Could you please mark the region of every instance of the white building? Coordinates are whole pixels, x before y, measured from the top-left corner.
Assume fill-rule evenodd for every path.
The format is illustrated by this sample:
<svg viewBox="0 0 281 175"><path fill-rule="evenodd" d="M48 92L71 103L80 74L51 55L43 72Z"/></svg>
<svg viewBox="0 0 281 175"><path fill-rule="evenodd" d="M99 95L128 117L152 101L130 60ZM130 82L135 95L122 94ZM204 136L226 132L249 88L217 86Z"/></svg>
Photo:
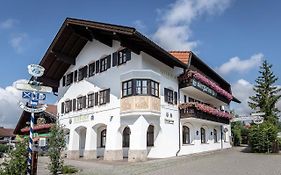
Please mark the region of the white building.
<svg viewBox="0 0 281 175"><path fill-rule="evenodd" d="M229 119L231 115L226 112L231 100L239 101L232 96L230 85L191 52L184 52L175 51L169 53L141 34L135 28L67 18L40 63L46 69L45 74L41 79L45 84L53 87L58 93L58 107L60 124L65 125L67 136L67 157L73 159L94 159L101 157L106 160L120 160L126 157L130 161L143 161L149 158L162 158L214 150L231 147L230 142L230 130Z"/></svg>

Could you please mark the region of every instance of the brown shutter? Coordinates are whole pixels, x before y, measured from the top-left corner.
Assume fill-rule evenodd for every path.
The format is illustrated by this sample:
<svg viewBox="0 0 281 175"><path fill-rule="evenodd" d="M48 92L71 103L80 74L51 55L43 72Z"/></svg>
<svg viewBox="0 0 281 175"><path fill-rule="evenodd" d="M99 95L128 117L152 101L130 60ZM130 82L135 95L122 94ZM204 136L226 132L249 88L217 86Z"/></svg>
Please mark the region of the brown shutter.
<svg viewBox="0 0 281 175"><path fill-rule="evenodd" d="M65 113L64 112L64 110L65 106L63 101L61 104L61 114Z"/></svg>
<svg viewBox="0 0 281 175"><path fill-rule="evenodd" d="M107 89L106 92L106 103L110 103L110 89Z"/></svg>
<svg viewBox="0 0 281 175"><path fill-rule="evenodd" d="M83 96L82 99L82 108L86 108L86 96Z"/></svg>
<svg viewBox="0 0 281 175"><path fill-rule="evenodd" d="M77 80L77 70L75 70L74 73L74 82L78 81Z"/></svg>
<svg viewBox="0 0 281 175"><path fill-rule="evenodd" d="M126 61L132 60L131 59L131 51L128 49L126 49L125 51L126 55L125 53L126 57Z"/></svg>
<svg viewBox="0 0 281 175"><path fill-rule="evenodd" d="M111 55L108 55L107 58L107 68L108 70L111 66Z"/></svg>
<svg viewBox="0 0 281 175"><path fill-rule="evenodd" d="M63 75L62 86L65 86L66 81L66 77L64 76Z"/></svg>
<svg viewBox="0 0 281 175"><path fill-rule="evenodd" d="M70 110L68 111L72 111L72 100L70 100L69 103L69 108Z"/></svg>
<svg viewBox="0 0 281 175"><path fill-rule="evenodd" d="M167 102L168 102L168 89L166 88L164 88L164 101Z"/></svg>
<svg viewBox="0 0 281 175"><path fill-rule="evenodd" d="M76 98L75 100L74 98L72 103L74 104L72 104L73 108L73 111L76 111Z"/></svg>
<svg viewBox="0 0 281 175"><path fill-rule="evenodd" d="M114 52L113 55L113 62L112 67L116 66L118 61L118 52Z"/></svg>
<svg viewBox="0 0 281 175"><path fill-rule="evenodd" d="M177 92L175 90L174 95L174 104L178 105L177 104L178 99L177 96Z"/></svg>
<svg viewBox="0 0 281 175"><path fill-rule="evenodd" d="M98 104L98 98L99 100L98 96L98 92L96 92L95 95L95 106L99 105Z"/></svg>
<svg viewBox="0 0 281 175"><path fill-rule="evenodd" d="M101 61L97 60L96 63L96 73L99 73L100 68L99 63Z"/></svg>

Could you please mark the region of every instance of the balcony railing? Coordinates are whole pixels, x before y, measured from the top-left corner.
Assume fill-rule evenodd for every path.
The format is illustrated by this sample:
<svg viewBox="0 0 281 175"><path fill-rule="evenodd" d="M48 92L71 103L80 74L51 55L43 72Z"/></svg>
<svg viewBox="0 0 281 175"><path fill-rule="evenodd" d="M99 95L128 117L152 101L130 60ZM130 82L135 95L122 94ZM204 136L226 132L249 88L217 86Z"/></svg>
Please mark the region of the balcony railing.
<svg viewBox="0 0 281 175"><path fill-rule="evenodd" d="M230 119L232 119L233 116L227 112L221 111L210 106L204 105L206 104L202 104L195 102L191 102L187 103L184 103L179 105L180 113L181 118L196 118L208 120L212 121L217 122L228 124Z"/></svg>
<svg viewBox="0 0 281 175"><path fill-rule="evenodd" d="M214 82L208 79L208 78L201 74L195 71L190 70L190 71L187 72L183 74L178 77L180 89L188 86L192 86L204 92L221 100L222 100L222 98L226 99L222 101L229 102L233 99L233 98L232 94L223 89Z"/></svg>

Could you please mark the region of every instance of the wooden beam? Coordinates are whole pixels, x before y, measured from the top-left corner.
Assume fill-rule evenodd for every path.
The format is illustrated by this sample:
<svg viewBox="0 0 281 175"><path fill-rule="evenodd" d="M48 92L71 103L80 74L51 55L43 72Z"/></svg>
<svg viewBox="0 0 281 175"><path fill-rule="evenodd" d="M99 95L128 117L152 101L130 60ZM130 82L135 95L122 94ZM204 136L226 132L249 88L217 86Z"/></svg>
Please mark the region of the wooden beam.
<svg viewBox="0 0 281 175"><path fill-rule="evenodd" d="M93 41L93 37L91 33L85 28L84 30L82 29L78 29L73 26L69 25L68 24L68 28L76 35L84 39L89 41Z"/></svg>
<svg viewBox="0 0 281 175"><path fill-rule="evenodd" d="M88 29L91 33L92 32L93 37L97 40L106 45L109 47L112 47L113 43L113 39L110 37L104 34L103 34L100 32L96 30L92 30Z"/></svg>
<svg viewBox="0 0 281 175"><path fill-rule="evenodd" d="M137 45L136 43L133 43L125 39L121 38L120 37L121 46L124 47L128 48L136 54L139 55L141 51L141 50Z"/></svg>
<svg viewBox="0 0 281 175"><path fill-rule="evenodd" d="M53 53L56 58L56 60L69 64L73 65L77 64L75 62L75 58L71 57L59 52L53 51L51 51L52 55Z"/></svg>

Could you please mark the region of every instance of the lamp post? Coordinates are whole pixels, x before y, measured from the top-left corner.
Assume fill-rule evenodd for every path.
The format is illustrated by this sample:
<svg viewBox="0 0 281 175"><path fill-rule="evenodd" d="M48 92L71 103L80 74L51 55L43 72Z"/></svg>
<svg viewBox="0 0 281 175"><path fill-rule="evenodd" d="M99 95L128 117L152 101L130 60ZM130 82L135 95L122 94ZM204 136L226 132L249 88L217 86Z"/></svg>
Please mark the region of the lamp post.
<svg viewBox="0 0 281 175"><path fill-rule="evenodd" d="M30 122L29 144L28 149L28 159L27 163L28 165L27 170L27 174L30 175L32 174L32 164L33 138L33 131L34 127L35 117L34 118L35 113L43 112L46 108L48 106L41 104L39 104L39 101L45 100L46 96L45 93L50 93L52 92L52 88L47 86L42 86L40 82L36 80L38 79L37 78L42 76L44 74L44 70L45 70L42 66L34 64L30 64L32 65L28 65L28 71L30 75L34 77L34 80L27 83L18 83L16 84L16 88L23 91L22 94L22 98L30 100L28 101L29 105L23 104L25 103L20 102L19 106L25 111L31 113Z"/></svg>

